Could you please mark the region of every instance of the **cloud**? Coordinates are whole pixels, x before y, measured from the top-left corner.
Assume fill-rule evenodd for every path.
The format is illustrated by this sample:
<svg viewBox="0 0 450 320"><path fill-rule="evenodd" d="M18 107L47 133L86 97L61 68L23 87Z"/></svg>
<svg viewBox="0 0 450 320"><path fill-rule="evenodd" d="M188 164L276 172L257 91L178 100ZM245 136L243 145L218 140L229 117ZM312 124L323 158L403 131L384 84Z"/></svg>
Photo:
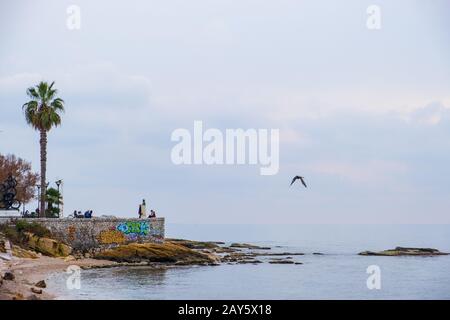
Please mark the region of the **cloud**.
<svg viewBox="0 0 450 320"><path fill-rule="evenodd" d="M32 86L37 83L43 79L42 75L35 73L19 73L11 75L0 77L0 95L4 96L7 95L15 95L19 93L23 95L28 87Z"/></svg>
<svg viewBox="0 0 450 320"><path fill-rule="evenodd" d="M450 118L450 108L445 106L442 102L434 102L426 105L426 106L418 108L413 111L404 118L409 123L417 124L434 126L439 124L444 121L448 121Z"/></svg>
<svg viewBox="0 0 450 320"><path fill-rule="evenodd" d="M321 162L309 165L307 169L315 173L326 175L336 176L348 181L367 186L373 184L380 184L394 181L399 174L404 174L408 172L408 167L405 163L389 161L373 160L364 163L350 162Z"/></svg>

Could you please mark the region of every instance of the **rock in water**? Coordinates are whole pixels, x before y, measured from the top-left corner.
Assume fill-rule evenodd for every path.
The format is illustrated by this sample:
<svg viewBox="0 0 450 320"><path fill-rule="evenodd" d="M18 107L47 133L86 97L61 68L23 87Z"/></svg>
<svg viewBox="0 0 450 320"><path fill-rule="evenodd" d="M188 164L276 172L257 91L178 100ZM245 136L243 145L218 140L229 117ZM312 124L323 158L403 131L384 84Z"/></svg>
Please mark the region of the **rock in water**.
<svg viewBox="0 0 450 320"><path fill-rule="evenodd" d="M368 256L431 256L448 255L449 253L440 252L439 250L431 248L416 248L398 247L394 248L396 249L391 249L377 252L369 251L360 252L359 255Z"/></svg>
<svg viewBox="0 0 450 320"><path fill-rule="evenodd" d="M97 254L94 258L101 259L112 260L112 261L133 263L140 262L152 262L171 263L181 265L217 264L218 258L211 254L207 254L199 252L181 245L167 242L161 244L155 243L132 243L120 246L103 251Z"/></svg>
<svg viewBox="0 0 450 320"><path fill-rule="evenodd" d="M217 242L207 241L198 241L182 239L165 239L166 242L174 243L175 244L184 246L191 249L214 249L219 247Z"/></svg>
<svg viewBox="0 0 450 320"><path fill-rule="evenodd" d="M272 260L268 262L271 264L294 264L295 262L291 260Z"/></svg>
<svg viewBox="0 0 450 320"><path fill-rule="evenodd" d="M45 281L43 280L40 281L35 284L36 287L41 288L46 288L47 286Z"/></svg>
<svg viewBox="0 0 450 320"><path fill-rule="evenodd" d="M268 247L263 247L255 245L244 243L232 243L230 246L230 248L235 248L252 249L265 250L269 250L272 248Z"/></svg>

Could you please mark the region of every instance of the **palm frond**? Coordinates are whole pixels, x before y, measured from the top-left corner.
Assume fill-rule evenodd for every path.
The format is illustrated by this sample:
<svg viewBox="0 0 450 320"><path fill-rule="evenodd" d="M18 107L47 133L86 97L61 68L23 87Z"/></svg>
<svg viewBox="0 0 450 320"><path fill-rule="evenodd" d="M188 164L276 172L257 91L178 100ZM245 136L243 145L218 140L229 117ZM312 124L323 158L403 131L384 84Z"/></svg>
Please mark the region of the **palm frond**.
<svg viewBox="0 0 450 320"><path fill-rule="evenodd" d="M27 89L27 95L31 98L36 100L39 99L39 95L35 88L33 87L31 87Z"/></svg>
<svg viewBox="0 0 450 320"><path fill-rule="evenodd" d="M39 95L40 98L44 103L47 99L48 84L42 81L38 84L37 88Z"/></svg>
<svg viewBox="0 0 450 320"><path fill-rule="evenodd" d="M49 86L47 82L41 81L38 85L27 89L27 94L32 100L22 105L27 123L37 130L44 130L49 131L54 126L59 126L61 123L61 118L60 113L64 112L64 101L60 98L56 97L58 90L53 88L55 82L52 82Z"/></svg>
<svg viewBox="0 0 450 320"><path fill-rule="evenodd" d="M64 112L64 100L61 99L61 98L57 98L53 100L50 105L55 111L59 111Z"/></svg>

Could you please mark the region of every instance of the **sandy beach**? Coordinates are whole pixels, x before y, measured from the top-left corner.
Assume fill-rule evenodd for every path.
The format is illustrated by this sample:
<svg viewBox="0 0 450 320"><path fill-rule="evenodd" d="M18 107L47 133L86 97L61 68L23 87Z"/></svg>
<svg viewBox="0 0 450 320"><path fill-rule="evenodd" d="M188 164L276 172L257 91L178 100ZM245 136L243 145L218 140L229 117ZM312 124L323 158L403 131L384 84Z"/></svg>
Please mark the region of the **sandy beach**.
<svg viewBox="0 0 450 320"><path fill-rule="evenodd" d="M36 283L42 280L47 281L50 275L57 272L65 272L70 265L76 265L82 268L97 268L118 266L122 264L116 262L110 261L86 258L86 259L71 260L42 256L36 259L24 258L14 258L10 261L5 261L0 259L0 275L8 271L14 274L14 280L3 280L3 284L0 287L0 300L8 300L15 299L19 300L26 299L55 299L57 294L51 287L43 288L41 294L36 294L31 291L35 286Z"/></svg>

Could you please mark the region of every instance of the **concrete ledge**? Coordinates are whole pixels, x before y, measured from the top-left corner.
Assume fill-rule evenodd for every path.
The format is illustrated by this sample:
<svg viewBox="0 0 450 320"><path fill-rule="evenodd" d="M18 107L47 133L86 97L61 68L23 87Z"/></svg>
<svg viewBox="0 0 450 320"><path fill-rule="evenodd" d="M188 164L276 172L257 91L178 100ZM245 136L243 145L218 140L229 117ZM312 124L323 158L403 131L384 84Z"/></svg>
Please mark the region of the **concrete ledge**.
<svg viewBox="0 0 450 320"><path fill-rule="evenodd" d="M6 210L0 209L0 218L20 217L21 217L19 210Z"/></svg>

